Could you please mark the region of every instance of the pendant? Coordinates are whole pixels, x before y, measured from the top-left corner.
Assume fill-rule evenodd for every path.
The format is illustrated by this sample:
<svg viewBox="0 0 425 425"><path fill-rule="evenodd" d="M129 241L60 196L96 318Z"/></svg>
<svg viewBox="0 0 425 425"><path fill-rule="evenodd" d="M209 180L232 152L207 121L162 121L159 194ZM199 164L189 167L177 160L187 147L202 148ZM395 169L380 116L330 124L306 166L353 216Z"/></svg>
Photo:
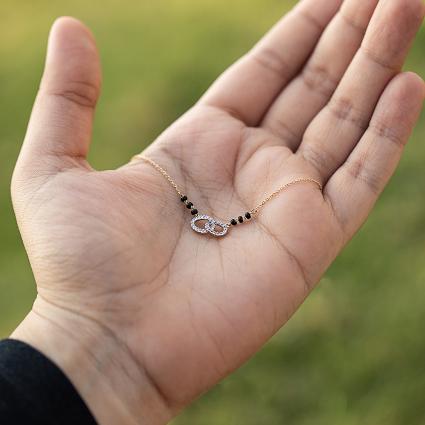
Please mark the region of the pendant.
<svg viewBox="0 0 425 425"><path fill-rule="evenodd" d="M220 237L226 235L228 231L229 226L228 225L217 220L207 215L196 215L191 221L191 226L194 231L201 234L210 234L214 236ZM204 223L202 227L197 226L196 222L203 221Z"/></svg>

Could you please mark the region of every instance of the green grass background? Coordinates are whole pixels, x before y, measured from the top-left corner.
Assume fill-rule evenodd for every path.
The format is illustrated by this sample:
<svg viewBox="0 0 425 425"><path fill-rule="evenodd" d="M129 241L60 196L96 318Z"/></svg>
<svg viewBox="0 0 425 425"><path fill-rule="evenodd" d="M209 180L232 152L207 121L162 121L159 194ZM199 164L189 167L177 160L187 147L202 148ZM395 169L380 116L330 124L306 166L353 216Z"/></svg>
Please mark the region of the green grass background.
<svg viewBox="0 0 425 425"><path fill-rule="evenodd" d="M194 404L174 421L173 425L260 425L264 424L313 425L416 425L425 424L425 121L422 116L399 169L364 228L334 264L319 287L285 328L250 362ZM93 29L100 48L104 73L104 87L97 114L90 160L96 168L113 168L125 162L133 154L139 151L195 101L222 70L251 46L294 2L282 0L146 0L142 1L22 0L2 0L0 10L0 336L7 336L28 310L34 297L34 282L15 222L9 195L10 177L21 143L42 70L48 28L56 16L73 15L83 20ZM425 32L421 31L408 61L408 67L425 77Z"/></svg>

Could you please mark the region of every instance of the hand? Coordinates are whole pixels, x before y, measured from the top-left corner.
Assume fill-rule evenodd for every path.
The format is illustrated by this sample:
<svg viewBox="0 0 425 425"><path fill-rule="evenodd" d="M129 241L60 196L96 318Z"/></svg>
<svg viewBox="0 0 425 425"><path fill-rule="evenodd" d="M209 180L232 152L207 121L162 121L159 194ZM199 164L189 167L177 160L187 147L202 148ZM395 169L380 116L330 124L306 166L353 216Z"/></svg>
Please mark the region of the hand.
<svg viewBox="0 0 425 425"><path fill-rule="evenodd" d="M71 18L58 19L51 32L45 72L12 182L13 200L19 226L37 283L38 295L34 308L13 336L31 343L63 367L101 424L132 423L163 424L183 407L247 360L288 320L366 218L394 170L421 108L425 93L423 80L411 73L399 73L425 10L421 0L346 0L340 8L341 0L302 0L262 41L218 79L200 101L151 145L145 153L167 170L201 212L225 220L249 210L283 183L298 177L314 178L324 184L323 193L312 183L294 185L269 202L251 222L233 227L223 239L194 234L189 225L191 217L165 179L149 165L136 159L116 170L94 171L87 162L94 108L100 92L100 66L93 38L82 24Z"/></svg>

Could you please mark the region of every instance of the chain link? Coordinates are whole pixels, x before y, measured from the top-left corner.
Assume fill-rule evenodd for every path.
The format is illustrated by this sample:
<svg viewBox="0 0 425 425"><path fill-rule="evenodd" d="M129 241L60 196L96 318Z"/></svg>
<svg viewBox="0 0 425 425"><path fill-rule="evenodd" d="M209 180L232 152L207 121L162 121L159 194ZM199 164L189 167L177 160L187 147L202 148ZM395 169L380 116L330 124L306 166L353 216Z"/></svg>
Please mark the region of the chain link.
<svg viewBox="0 0 425 425"><path fill-rule="evenodd" d="M140 154L133 156L132 160L136 159L140 159L146 162L156 169L156 170L162 174L175 190L178 194L180 197L184 195L183 194L177 185L168 173L161 166L151 159Z"/></svg>
<svg viewBox="0 0 425 425"><path fill-rule="evenodd" d="M254 215L256 215L263 206L283 191L291 186L292 186L299 183L306 183L310 182L316 184L321 192L322 190L322 185L317 181L311 178L300 178L293 180L283 185L276 190L267 197L261 202L253 209L249 212Z"/></svg>
<svg viewBox="0 0 425 425"><path fill-rule="evenodd" d="M316 180L311 178L297 178L281 186L276 190L260 202L256 207L248 212L253 216L257 215L262 207L283 191L291 186L301 183L313 183L317 185L320 191L324 190L323 189L322 184ZM141 154L136 154L138 155L133 156L132 160L139 159L147 163L153 167L164 176L164 177L170 184L175 190L180 197L184 196L175 182L167 172L167 171L154 161L151 159ZM232 224L230 220L227 224L228 225Z"/></svg>

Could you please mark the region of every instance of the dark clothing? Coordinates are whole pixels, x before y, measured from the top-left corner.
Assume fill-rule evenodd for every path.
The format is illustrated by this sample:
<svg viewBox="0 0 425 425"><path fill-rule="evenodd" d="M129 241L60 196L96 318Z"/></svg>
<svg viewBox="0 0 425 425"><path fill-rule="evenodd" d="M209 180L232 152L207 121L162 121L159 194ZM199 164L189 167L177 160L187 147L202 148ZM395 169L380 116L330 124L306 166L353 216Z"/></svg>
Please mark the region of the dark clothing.
<svg viewBox="0 0 425 425"><path fill-rule="evenodd" d="M94 418L72 384L64 374L54 363L39 352L25 343L9 339L0 341L0 425L96 425Z"/></svg>

